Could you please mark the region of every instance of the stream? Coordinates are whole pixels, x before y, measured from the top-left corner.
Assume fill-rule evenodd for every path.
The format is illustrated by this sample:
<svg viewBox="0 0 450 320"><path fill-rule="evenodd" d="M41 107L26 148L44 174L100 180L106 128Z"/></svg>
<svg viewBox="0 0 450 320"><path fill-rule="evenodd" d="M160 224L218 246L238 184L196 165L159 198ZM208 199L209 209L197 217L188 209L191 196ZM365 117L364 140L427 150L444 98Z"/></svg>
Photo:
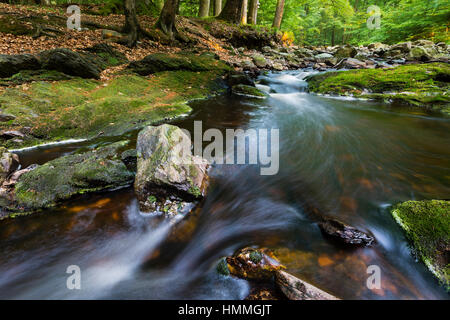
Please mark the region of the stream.
<svg viewBox="0 0 450 320"><path fill-rule="evenodd" d="M270 97L263 101L228 95L192 102L193 113L188 117L172 123L192 132L194 120L202 121L204 130L211 128L224 129L275 128L280 129L280 171L274 176L261 176L259 165L216 165L212 168L209 194L201 207L174 226L154 216L141 214L132 188L77 197L52 210L0 223L0 299L245 299L251 287L247 281L219 275L215 270L218 260L240 248L253 245L271 248L289 272L342 299L449 299L448 295L422 263L412 255L404 234L388 212L390 206L403 200L450 199L450 118L439 115L430 115L416 109L348 98L335 98L306 94L307 83L303 80L311 72L300 70L265 75L260 77L264 90L270 90ZM324 237L317 225L304 211L304 201L311 203L325 213L375 235L376 244L368 248L348 249ZM57 157L125 138L136 140L136 131L120 137L105 137L89 141L41 147L18 152L23 166L35 163L41 164ZM66 285L69 265L78 265L81 271L81 290L69 290ZM381 271L381 289L369 290L366 285L369 265L378 265Z"/></svg>

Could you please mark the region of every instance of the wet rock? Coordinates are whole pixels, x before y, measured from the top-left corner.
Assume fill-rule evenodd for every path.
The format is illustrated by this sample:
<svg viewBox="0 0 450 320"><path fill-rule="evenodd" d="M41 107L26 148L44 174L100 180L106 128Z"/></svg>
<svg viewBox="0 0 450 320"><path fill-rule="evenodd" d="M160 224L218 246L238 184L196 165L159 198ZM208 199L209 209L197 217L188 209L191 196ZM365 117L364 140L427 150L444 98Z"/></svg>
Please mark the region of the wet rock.
<svg viewBox="0 0 450 320"><path fill-rule="evenodd" d="M55 70L66 74L83 78L90 78L99 79L100 77L101 68L96 64L94 60L88 58L79 53L63 48L58 49L48 50L41 53L40 56L42 63L42 67L47 70Z"/></svg>
<svg viewBox="0 0 450 320"><path fill-rule="evenodd" d="M0 110L0 122L7 122L15 119L16 117L14 115L3 113Z"/></svg>
<svg viewBox="0 0 450 320"><path fill-rule="evenodd" d="M0 78L6 78L11 76L23 70L36 70L40 69L41 65L38 59L34 56L30 54L26 54L22 55L0 55Z"/></svg>
<svg viewBox="0 0 450 320"><path fill-rule="evenodd" d="M137 143L137 171L134 188L142 210L147 211L151 211L155 210L158 204L165 203L169 200L175 203L184 201L191 202L202 199L205 195L208 182L207 170L209 166L206 160L200 157L192 155L190 137L179 128L175 126L165 124L160 126L148 126L139 133Z"/></svg>
<svg viewBox="0 0 450 320"><path fill-rule="evenodd" d="M284 268L270 250L264 248L262 249L256 249L248 247L238 251L232 256L226 258L227 266L230 273L235 276L246 279L257 280L267 280L272 279L276 271Z"/></svg>
<svg viewBox="0 0 450 320"><path fill-rule="evenodd" d="M276 62L272 64L272 68L277 71L283 71L285 69L283 65L281 63L277 62Z"/></svg>
<svg viewBox="0 0 450 320"><path fill-rule="evenodd" d="M1 186L10 174L15 171L19 167L20 163L19 158L16 154L8 152L5 148L1 147L0 148L0 186Z"/></svg>
<svg viewBox="0 0 450 320"><path fill-rule="evenodd" d="M221 70L229 70L229 67L223 62L207 56L198 56L194 54L176 54L157 53L146 56L143 60L131 62L127 68L139 74L144 76L158 72L169 71L177 71L181 70L198 72L202 71Z"/></svg>
<svg viewBox="0 0 450 320"><path fill-rule="evenodd" d="M65 156L48 162L20 176L15 186L15 209L19 209L25 211L35 211L41 209L55 206L58 202L68 199L74 195L113 189L127 186L132 184L134 176L127 168L120 158L119 150L126 147L128 143L127 141L119 142L84 153Z"/></svg>
<svg viewBox="0 0 450 320"><path fill-rule="evenodd" d="M351 226L347 225L340 221L332 219L326 218L318 224L322 232L327 235L345 244L359 246L369 246L374 242L374 238L370 235L355 228Z"/></svg>
<svg viewBox="0 0 450 320"><path fill-rule="evenodd" d="M4 131L0 132L0 138L6 140L12 139L15 138L22 138L26 136L22 133L22 132L14 130L10 130L12 131Z"/></svg>
<svg viewBox="0 0 450 320"><path fill-rule="evenodd" d="M244 60L240 63L240 67L244 68L243 69L243 70L250 71L257 69L257 67L252 61L248 60Z"/></svg>
<svg viewBox="0 0 450 320"><path fill-rule="evenodd" d="M418 46L419 47L414 47L410 52L408 56L408 60L412 60L423 61L425 62L431 60L433 57L433 52L429 52L431 51L426 49L426 48Z"/></svg>
<svg viewBox="0 0 450 320"><path fill-rule="evenodd" d="M38 166L39 165L33 164L24 169L16 171L12 174L9 177L3 184L3 187L8 188L12 188L15 186L22 175L37 168Z"/></svg>
<svg viewBox="0 0 450 320"><path fill-rule="evenodd" d="M266 59L266 58L262 55L257 54L252 56L253 63L259 68L264 68L268 66L268 63Z"/></svg>
<svg viewBox="0 0 450 320"><path fill-rule="evenodd" d="M253 86L252 86L240 84L232 87L231 90L233 94L240 95L252 98L256 98L263 99L267 97L266 93Z"/></svg>
<svg viewBox="0 0 450 320"><path fill-rule="evenodd" d="M130 171L135 172L136 172L137 168L137 153L136 149L131 149L124 151L121 155L121 159L122 161Z"/></svg>
<svg viewBox="0 0 450 320"><path fill-rule="evenodd" d="M450 201L436 200L430 200L428 201L408 201L394 206L391 210L391 214L404 231L412 244L416 255L423 261L427 267L439 280L446 289L450 292Z"/></svg>
<svg viewBox="0 0 450 320"><path fill-rule="evenodd" d="M329 294L306 282L284 271L280 270L276 272L275 282L288 299L293 300L340 300L334 296Z"/></svg>
<svg viewBox="0 0 450 320"><path fill-rule="evenodd" d="M355 57L358 53L357 49L354 47L350 45L344 45L346 46L339 47L334 54L335 57L339 59L347 58L351 58Z"/></svg>
<svg viewBox="0 0 450 320"><path fill-rule="evenodd" d="M255 301L266 301L283 300L287 300L286 297L277 286L276 284L272 283L264 283L258 282L253 284L252 282L249 294L244 300Z"/></svg>

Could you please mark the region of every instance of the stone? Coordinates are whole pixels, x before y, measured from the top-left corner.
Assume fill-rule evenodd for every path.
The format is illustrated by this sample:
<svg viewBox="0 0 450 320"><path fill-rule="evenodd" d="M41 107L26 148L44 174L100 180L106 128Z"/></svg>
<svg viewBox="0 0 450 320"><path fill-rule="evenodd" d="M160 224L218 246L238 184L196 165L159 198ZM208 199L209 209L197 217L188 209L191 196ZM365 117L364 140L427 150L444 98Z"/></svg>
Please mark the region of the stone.
<svg viewBox="0 0 450 320"><path fill-rule="evenodd" d="M192 155L190 138L185 132L176 126L164 124L159 126L149 126L139 132L137 142L137 171L134 186L135 192L140 203L141 209L146 211L150 211L155 208L157 204L165 203L168 200L176 202L192 202L200 200L205 196L208 183L208 179L207 172L209 165L207 161L201 157Z"/></svg>
<svg viewBox="0 0 450 320"><path fill-rule="evenodd" d="M266 249L267 248L257 249L248 247L237 251L233 256L226 258L227 265L230 273L235 276L246 279L257 280L267 280L272 279L276 271L285 268L277 259L270 250Z"/></svg>
<svg viewBox="0 0 450 320"><path fill-rule="evenodd" d="M408 239L412 244L413 250L415 254L439 280L442 285L450 292L450 201L440 200L430 200L426 201L409 201L398 204L392 207L391 212L392 216L405 232Z"/></svg>
<svg viewBox="0 0 450 320"><path fill-rule="evenodd" d="M367 64L366 63L354 58L347 58L338 63L335 67L337 69L361 69L366 68Z"/></svg>
<svg viewBox="0 0 450 320"><path fill-rule="evenodd" d="M8 131L4 131L0 132L0 138L6 140L12 139L15 138L22 138L26 136L21 132L16 130L10 130Z"/></svg>
<svg viewBox="0 0 450 320"><path fill-rule="evenodd" d="M4 147L0 147L0 187L12 172L13 173L19 167L20 163L19 158L16 154L8 152Z"/></svg>
<svg viewBox="0 0 450 320"><path fill-rule="evenodd" d="M37 70L41 68L41 64L39 60L35 56L30 54L18 55L5 55L1 54L0 57L0 78L5 78L10 77L15 74L23 70Z"/></svg>
<svg viewBox="0 0 450 320"><path fill-rule="evenodd" d="M16 117L14 115L3 113L0 110L0 122L7 122L15 119Z"/></svg>
<svg viewBox="0 0 450 320"><path fill-rule="evenodd" d="M375 241L374 237L351 226L347 225L340 221L334 219L326 218L318 224L321 230L324 234L333 238L344 244L358 246L369 246Z"/></svg>
<svg viewBox="0 0 450 320"><path fill-rule="evenodd" d="M83 153L64 156L50 161L20 176L15 186L15 208L24 211L28 211L32 212L44 208L54 207L57 203L70 198L75 195L101 191L110 190L131 185L134 178L134 173L129 171L126 166L121 160L119 151L128 145L128 141L121 141Z"/></svg>
<svg viewBox="0 0 450 320"><path fill-rule="evenodd" d="M231 88L231 92L234 94L248 97L253 98L258 98L263 99L267 97L266 93L253 86L246 85L242 84L237 84L239 85L236 85Z"/></svg>
<svg viewBox="0 0 450 320"><path fill-rule="evenodd" d="M102 37L103 39L115 42L124 40L125 36L122 34L116 31L105 29L103 29L102 32Z"/></svg>
<svg viewBox="0 0 450 320"><path fill-rule="evenodd" d="M217 60L209 56L198 56L191 53L187 54L177 54L155 53L147 56L143 59L138 61L134 61L129 64L127 68L143 76L159 72L168 71L179 71L181 70L197 72L203 71L224 70L229 70L229 67L222 61Z"/></svg>
<svg viewBox="0 0 450 320"><path fill-rule="evenodd" d="M257 55L253 55L252 58L255 65L259 68L263 68L267 67L268 63L265 57L261 55L255 54Z"/></svg>
<svg viewBox="0 0 450 320"><path fill-rule="evenodd" d="M334 54L335 57L339 59L347 58L351 58L355 57L358 53L357 49L355 47L348 45L344 45L346 46L339 47Z"/></svg>
<svg viewBox="0 0 450 320"><path fill-rule="evenodd" d="M90 78L99 79L100 77L101 68L97 65L95 61L86 57L79 53L63 48L55 49L45 51L40 54L43 68L47 70L54 70L73 76L77 76L83 78Z"/></svg>

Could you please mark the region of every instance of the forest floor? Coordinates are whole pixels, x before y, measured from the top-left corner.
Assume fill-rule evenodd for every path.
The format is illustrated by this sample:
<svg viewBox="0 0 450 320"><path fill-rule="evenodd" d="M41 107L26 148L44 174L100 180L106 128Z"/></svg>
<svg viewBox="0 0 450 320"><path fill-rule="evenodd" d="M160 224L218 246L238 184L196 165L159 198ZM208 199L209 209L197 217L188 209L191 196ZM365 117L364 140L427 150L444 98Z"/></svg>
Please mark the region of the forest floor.
<svg viewBox="0 0 450 320"><path fill-rule="evenodd" d="M82 50L105 41L102 30L120 30L126 21L123 15L112 14L107 16L85 14L83 6L81 6L81 31L69 30L66 25L68 15L65 7L52 7L9 5L0 3L0 32L2 36L0 43L0 54L35 54L45 50L60 48L69 48L73 50ZM224 33L231 32L237 28L211 20L206 20L177 16L178 29L189 38L191 43L183 46L179 44L167 45L144 38L139 40L138 46L131 48L106 39L106 41L118 51L124 54L130 62L139 60L150 54L158 52L167 53L176 53L181 51L214 52L222 60L232 64L243 59L237 53L226 49L230 47L227 40L214 37L204 28L214 28L214 24L219 24ZM139 16L139 22L144 29L151 29L158 18L146 16ZM101 79L106 80L124 66L107 68L102 73ZM39 25L49 29L43 35L36 37L36 32Z"/></svg>

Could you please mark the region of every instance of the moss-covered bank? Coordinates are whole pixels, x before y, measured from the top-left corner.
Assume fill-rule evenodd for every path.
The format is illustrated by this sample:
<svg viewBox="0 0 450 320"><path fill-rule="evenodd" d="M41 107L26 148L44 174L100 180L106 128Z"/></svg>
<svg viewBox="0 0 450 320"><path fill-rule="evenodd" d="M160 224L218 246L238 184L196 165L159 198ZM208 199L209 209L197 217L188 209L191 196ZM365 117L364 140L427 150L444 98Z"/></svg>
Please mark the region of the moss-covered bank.
<svg viewBox="0 0 450 320"><path fill-rule="evenodd" d="M439 110L450 115L450 65L443 63L431 63L429 64L418 64L401 66L394 68L354 70L349 71L331 72L315 75L308 79L310 91L321 94L352 95L356 97L360 97L373 99L399 101L437 111Z"/></svg>
<svg viewBox="0 0 450 320"><path fill-rule="evenodd" d="M204 97L212 93L223 90L216 80L223 74L223 70L201 72L181 71L161 72L148 77L144 77L136 75L123 75L106 82L76 78L68 80L54 82L40 81L14 88L5 88L0 91L0 103L2 112L13 115L16 119L5 122L0 122L0 131L13 130L21 131L27 136L22 139L0 140L1 144L9 148L17 148L24 147L71 138L91 138L100 134L114 135L189 113L191 109L185 103L192 99Z"/></svg>
<svg viewBox="0 0 450 320"><path fill-rule="evenodd" d="M391 212L395 219L405 231L408 237L412 243L417 254L426 265L431 272L440 280L447 290L450 290L450 201L430 200L432 201L408 201L394 206Z"/></svg>

